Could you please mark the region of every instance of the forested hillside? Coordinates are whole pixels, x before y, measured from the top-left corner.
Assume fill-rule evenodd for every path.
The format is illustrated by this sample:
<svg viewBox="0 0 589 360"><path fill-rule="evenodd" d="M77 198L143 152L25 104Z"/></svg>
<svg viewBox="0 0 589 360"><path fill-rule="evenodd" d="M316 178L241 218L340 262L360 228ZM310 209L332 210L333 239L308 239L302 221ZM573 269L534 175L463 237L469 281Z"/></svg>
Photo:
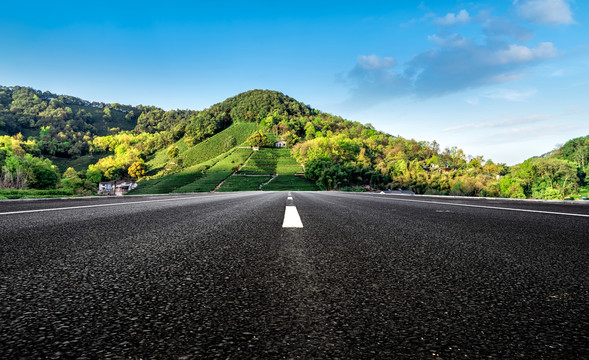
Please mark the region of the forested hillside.
<svg viewBox="0 0 589 360"><path fill-rule="evenodd" d="M235 175L221 189L251 188L255 181L247 178L247 172L236 172L243 161L247 161L236 148L253 146L271 148L277 140L284 141L293 159L293 163L302 166L305 178L315 184L309 187L299 175L269 170L259 176L270 176L267 188L285 189L294 184L304 189L311 188L350 190L383 189L406 189L422 194L432 194L555 199L587 195L586 173L589 169L589 136L573 139L547 155L530 159L514 167L496 163L481 156L469 156L457 147L441 149L437 143L406 139L378 131L371 125L347 120L314 109L278 92L263 90L247 91L201 111L187 110L166 111L152 106L134 106L87 101L70 96L57 95L24 87L0 87L0 189L31 189L58 190L73 194L90 194L95 192L99 181L128 179L139 180L139 192L208 191L219 187L228 176ZM269 150L256 155L253 161L263 163L284 156Z"/></svg>

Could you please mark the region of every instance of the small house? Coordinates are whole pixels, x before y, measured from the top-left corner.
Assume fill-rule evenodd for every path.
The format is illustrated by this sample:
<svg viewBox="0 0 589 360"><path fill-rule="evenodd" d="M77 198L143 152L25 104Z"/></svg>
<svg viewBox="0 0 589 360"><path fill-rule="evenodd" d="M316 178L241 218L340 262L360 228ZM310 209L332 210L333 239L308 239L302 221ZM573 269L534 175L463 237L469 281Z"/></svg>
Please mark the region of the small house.
<svg viewBox="0 0 589 360"><path fill-rule="evenodd" d="M119 181L115 182L99 182L98 194L111 195L121 196L127 193L131 190L137 188L137 183L130 181Z"/></svg>
<svg viewBox="0 0 589 360"><path fill-rule="evenodd" d="M286 141L282 140L278 140L280 141L275 142L275 148L285 148L287 145Z"/></svg>
<svg viewBox="0 0 589 360"><path fill-rule="evenodd" d="M110 194L113 189L113 184L110 182L100 182L99 184L98 193L101 194Z"/></svg>

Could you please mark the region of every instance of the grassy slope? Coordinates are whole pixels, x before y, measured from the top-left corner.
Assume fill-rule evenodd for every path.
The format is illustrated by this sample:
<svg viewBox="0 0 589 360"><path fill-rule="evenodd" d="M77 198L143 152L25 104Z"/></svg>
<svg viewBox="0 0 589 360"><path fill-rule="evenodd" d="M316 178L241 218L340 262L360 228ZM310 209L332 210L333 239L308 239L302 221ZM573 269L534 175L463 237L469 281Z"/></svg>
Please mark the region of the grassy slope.
<svg viewBox="0 0 589 360"><path fill-rule="evenodd" d="M257 128L257 124L253 123L236 123L228 128L181 153L184 159L184 166L190 166L199 164L215 157L223 153L224 151L224 142L229 136L233 136L237 141L237 145L244 143L247 139Z"/></svg>
<svg viewBox="0 0 589 360"><path fill-rule="evenodd" d="M148 171L148 176L153 176L159 171L164 168L170 159L167 154L168 148L158 150L154 155L153 154L150 158L146 163ZM184 139L179 139L174 145L178 147L180 154L186 151L188 147L184 141Z"/></svg>
<svg viewBox="0 0 589 360"><path fill-rule="evenodd" d="M133 194L202 192L211 191L224 180L226 180L218 191L259 190L259 185L268 181L273 173L280 175L262 188L265 190L318 190L317 186L303 177L293 175L304 172L302 168L291 156L289 149L262 149L253 153L249 148L235 148L226 153L222 152L225 139L229 136L234 136L239 144L244 142L257 127L254 123L238 123L218 134L191 148L187 148L182 140L177 143L183 157L185 165L189 165L194 161L206 159L197 164L188 167L181 172L156 179L140 182L139 187ZM154 155L147 165L160 170L168 161L165 149ZM236 167L247 160L244 166L240 171L240 175L231 176ZM253 175L269 175L267 176L241 176L246 174Z"/></svg>
<svg viewBox="0 0 589 360"><path fill-rule="evenodd" d="M252 151L249 149L236 148L230 153L208 169L204 176L173 191L181 193L186 192L203 192L215 190L215 187L233 173L233 169L245 161L250 155Z"/></svg>
<svg viewBox="0 0 589 360"><path fill-rule="evenodd" d="M203 176L203 172L206 167L202 165L197 165L183 170L183 171L163 177L155 179L151 179L146 181L142 181L138 183L138 188L129 193L132 194L161 194L170 193L179 188Z"/></svg>
<svg viewBox="0 0 589 360"><path fill-rule="evenodd" d="M237 123L191 148L186 145L183 138L176 143L184 160L183 164L187 167L181 172L140 182L138 188L131 193L136 194L211 191L224 179L231 174L231 167L247 153L246 159L251 149L233 149L226 153L223 152L225 139L229 136L235 137L238 144L245 142L250 135L258 126L254 123ZM155 153L147 163L148 174L152 175L163 168L169 160L166 148ZM235 157L225 162L221 161L235 153ZM214 166L219 163L218 167Z"/></svg>
<svg viewBox="0 0 589 360"><path fill-rule="evenodd" d="M236 175L231 177L225 181L218 191L237 191L258 190L260 184L267 182L271 176L242 176L247 174L252 175L265 175L278 174L278 176L262 187L262 190L288 190L311 191L319 190L317 186L303 177L293 175L296 173L302 173L303 169L290 154L290 150L286 149L262 149L255 152L239 172L240 175Z"/></svg>
<svg viewBox="0 0 589 360"><path fill-rule="evenodd" d="M292 175L296 173L302 173L303 169L290 154L290 149L262 149L254 153L239 173L244 174L277 174Z"/></svg>
<svg viewBox="0 0 589 360"><path fill-rule="evenodd" d="M262 190L267 191L283 191L287 190L300 191L316 191L320 190L318 186L312 182L303 177L305 176L286 175L279 175L270 182L262 187Z"/></svg>
<svg viewBox="0 0 589 360"><path fill-rule="evenodd" d="M230 191L255 191L259 190L260 184L264 183L270 180L271 176L251 176L235 175L237 176L232 176L226 180L223 184L218 190L219 192Z"/></svg>

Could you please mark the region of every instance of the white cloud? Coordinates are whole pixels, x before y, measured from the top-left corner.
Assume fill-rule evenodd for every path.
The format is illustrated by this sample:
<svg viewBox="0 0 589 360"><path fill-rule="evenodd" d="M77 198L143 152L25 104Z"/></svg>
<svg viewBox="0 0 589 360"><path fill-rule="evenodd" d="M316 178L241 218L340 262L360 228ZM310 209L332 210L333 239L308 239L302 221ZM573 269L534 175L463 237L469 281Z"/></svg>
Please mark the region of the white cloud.
<svg viewBox="0 0 589 360"><path fill-rule="evenodd" d="M531 40L534 36L532 31L523 27L507 18L501 17L479 16L481 19L481 27L487 37L493 38L510 37L520 42Z"/></svg>
<svg viewBox="0 0 589 360"><path fill-rule="evenodd" d="M434 34L435 35L428 36L428 40L432 41L441 47L456 47L463 46L467 44L467 40L459 34L454 34L448 37L444 37Z"/></svg>
<svg viewBox="0 0 589 360"><path fill-rule="evenodd" d="M536 123L548 120L552 118L552 115L540 114L536 114L518 118L512 118L494 122L472 123L467 124L444 129L441 131L446 132L457 132L467 130L486 128L499 128L510 127L509 131L513 131L513 126L521 125L525 124Z"/></svg>
<svg viewBox="0 0 589 360"><path fill-rule="evenodd" d="M553 72L548 76L552 77L559 77L563 76L565 72L564 69L560 69L558 70L557 70Z"/></svg>
<svg viewBox="0 0 589 360"><path fill-rule="evenodd" d="M541 24L550 24L554 25L559 24L569 24L574 23L574 21L568 1L564 0L529 0L519 1L515 0L514 3L517 13L523 18L531 22Z"/></svg>
<svg viewBox="0 0 589 360"><path fill-rule="evenodd" d="M501 50L496 53L496 61L501 64L512 63L518 63L529 62L538 59L543 59L552 58L557 56L557 52L554 46L551 42L545 42L538 44L537 48L530 48L526 46L511 44L507 50Z"/></svg>
<svg viewBox="0 0 589 360"><path fill-rule="evenodd" d="M486 137L484 138L488 139L497 144L520 141L524 138L531 139L552 138L556 135L570 132L571 131L581 130L584 128L576 124L568 123L559 123L557 124L541 124L536 126L522 127L516 127L504 130Z"/></svg>
<svg viewBox="0 0 589 360"><path fill-rule="evenodd" d="M457 15L453 13L449 13L445 16L440 18L435 19L434 21L436 24L445 26L457 24L462 23L466 23L470 21L471 19L469 14L466 10L462 9Z"/></svg>
<svg viewBox="0 0 589 360"><path fill-rule="evenodd" d="M538 44L537 48L533 50L533 52L536 58L545 59L556 57L558 55L553 43L549 42L543 42Z"/></svg>
<svg viewBox="0 0 589 360"><path fill-rule="evenodd" d="M518 91L510 89L500 89L485 93L484 96L491 99L498 99L510 101L515 102L521 102L531 97L537 93L537 89L533 89L526 91Z"/></svg>
<svg viewBox="0 0 589 360"><path fill-rule="evenodd" d="M362 55L357 58L357 65L361 68L367 70L376 70L390 68L396 66L396 59L389 57L380 57L376 55L370 55L366 56Z"/></svg>

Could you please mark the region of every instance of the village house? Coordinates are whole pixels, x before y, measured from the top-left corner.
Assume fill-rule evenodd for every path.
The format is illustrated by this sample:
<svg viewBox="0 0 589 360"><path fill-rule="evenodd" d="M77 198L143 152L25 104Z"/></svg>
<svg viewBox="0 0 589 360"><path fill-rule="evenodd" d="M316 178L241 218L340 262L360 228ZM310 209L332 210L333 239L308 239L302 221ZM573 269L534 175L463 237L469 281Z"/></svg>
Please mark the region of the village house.
<svg viewBox="0 0 589 360"><path fill-rule="evenodd" d="M280 141L275 142L275 148L285 148L287 145L286 141L282 140L278 140Z"/></svg>
<svg viewBox="0 0 589 360"><path fill-rule="evenodd" d="M99 185L98 194L108 195L112 195L121 196L127 193L131 190L136 188L137 186L136 182L126 181L118 181L116 182L100 182Z"/></svg>

